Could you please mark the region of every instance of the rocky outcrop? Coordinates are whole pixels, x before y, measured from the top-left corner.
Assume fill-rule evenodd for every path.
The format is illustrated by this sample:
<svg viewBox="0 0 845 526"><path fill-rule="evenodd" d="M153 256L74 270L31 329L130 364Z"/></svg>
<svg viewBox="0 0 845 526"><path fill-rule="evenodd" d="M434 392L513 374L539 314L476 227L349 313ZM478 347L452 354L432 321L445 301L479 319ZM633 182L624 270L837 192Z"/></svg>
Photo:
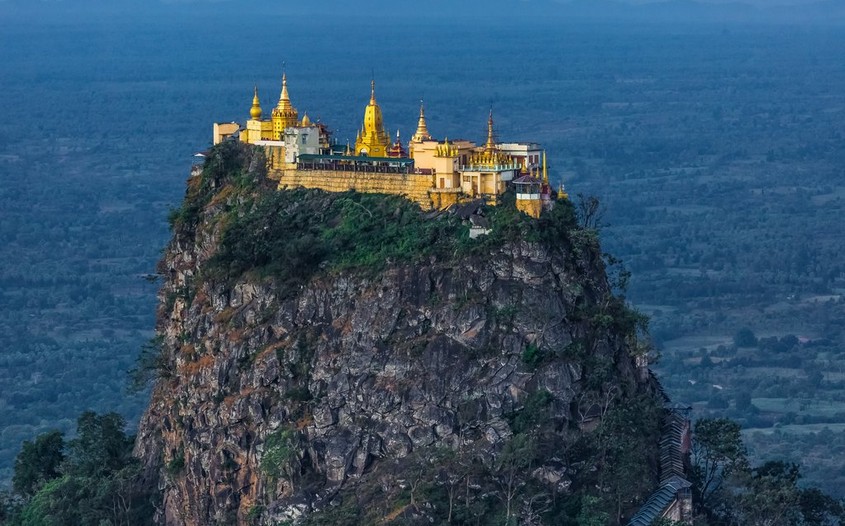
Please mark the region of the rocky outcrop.
<svg viewBox="0 0 845 526"><path fill-rule="evenodd" d="M448 451L477 465L471 488L492 484L508 496L499 474L516 435L535 437L530 465L516 463L521 486L563 495L578 486L581 475L598 469L570 451L610 408L653 392L652 385L638 381L634 363L635 335L612 316L622 303L611 295L597 245L571 238L551 242L513 238L466 257L431 256L423 261L390 262L378 269L324 268L293 288L257 271L226 279L213 279L206 271L228 222L220 220L227 203L241 199L223 180L214 184L215 196L203 203L195 224L179 225L159 267L165 281L160 293L158 328L162 354L160 376L139 430L136 451L164 492L160 518L165 524L273 524L310 519L339 508L355 494L359 511L388 523L398 517L425 522L446 515L446 505L429 496L452 486L433 460ZM415 494L415 477L422 480L425 465L432 469L427 499ZM525 499L507 503L507 514L526 519ZM653 452L642 451L644 473L654 460ZM361 495L376 485L381 495L368 500ZM460 475L466 486L467 504L471 490L469 475ZM540 406L542 418L528 418Z"/></svg>

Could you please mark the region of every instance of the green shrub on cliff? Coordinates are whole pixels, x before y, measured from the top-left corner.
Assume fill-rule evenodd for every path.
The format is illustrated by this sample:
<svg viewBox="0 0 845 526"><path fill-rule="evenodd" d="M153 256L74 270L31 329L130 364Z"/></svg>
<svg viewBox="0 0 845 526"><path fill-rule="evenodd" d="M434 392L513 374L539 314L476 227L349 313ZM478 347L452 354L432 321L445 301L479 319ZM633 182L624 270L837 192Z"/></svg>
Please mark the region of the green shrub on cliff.
<svg viewBox="0 0 845 526"><path fill-rule="evenodd" d="M331 270L355 269L379 270L389 261L416 261L425 256L454 249L456 240L467 237L467 228L451 218L424 221L415 205L400 197L357 193L353 192L330 194L321 191L300 189L280 192L259 193L251 203L243 203L227 222L216 255L210 260L206 277L228 280L252 271L262 275L272 275L285 285L293 286L304 282L322 267Z"/></svg>
<svg viewBox="0 0 845 526"><path fill-rule="evenodd" d="M260 463L261 470L267 476L274 480L284 477L290 478L294 473L292 467L297 454L296 449L297 445L295 431L287 428L282 428L267 436L265 441Z"/></svg>
<svg viewBox="0 0 845 526"><path fill-rule="evenodd" d="M212 148L199 175L193 176L188 180L186 195L180 207L171 210L167 218L172 230L187 233L193 232L198 224L204 209L220 191L228 186L244 191L253 191L261 186L270 187L269 182L266 177L266 161L261 149L249 147L239 143L226 141Z"/></svg>

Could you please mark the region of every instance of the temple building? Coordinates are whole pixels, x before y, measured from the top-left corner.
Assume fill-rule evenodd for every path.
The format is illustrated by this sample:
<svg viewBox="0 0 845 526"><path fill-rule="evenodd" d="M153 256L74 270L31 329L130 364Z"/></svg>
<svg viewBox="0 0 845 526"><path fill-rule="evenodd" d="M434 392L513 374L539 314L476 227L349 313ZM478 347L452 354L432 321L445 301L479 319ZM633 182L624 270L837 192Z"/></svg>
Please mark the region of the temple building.
<svg viewBox="0 0 845 526"><path fill-rule="evenodd" d="M340 145L333 141L328 128L320 122L313 123L306 113L301 119L290 98L286 75L283 74L280 97L269 118L265 118L256 86L245 127L234 123L214 123L214 144L237 137L242 141L265 149L270 177L277 180L280 189L300 186L331 191L355 191L398 194L416 202L424 209L444 209L459 203L479 199L495 205L509 188L515 189L517 208L532 217L539 217L543 210L554 206L555 201L568 198L561 181L559 191L554 193L549 182L545 153L539 144L531 142L497 142L492 109L488 115L486 141L480 146L470 140L437 140L428 130L424 105L420 105L417 128L405 148L398 132L392 143L385 127L382 112L375 95L375 81L371 82L370 99L354 144Z"/></svg>
<svg viewBox="0 0 845 526"><path fill-rule="evenodd" d="M278 141L282 136L285 129L297 126L298 122L298 113L291 103L287 86L286 74L283 74L282 81L282 88L279 100L276 107L272 110L271 115L273 139Z"/></svg>
<svg viewBox="0 0 845 526"><path fill-rule="evenodd" d="M395 141L387 152L387 156L393 158L408 158L408 153L402 145L399 130L397 130L396 137Z"/></svg>

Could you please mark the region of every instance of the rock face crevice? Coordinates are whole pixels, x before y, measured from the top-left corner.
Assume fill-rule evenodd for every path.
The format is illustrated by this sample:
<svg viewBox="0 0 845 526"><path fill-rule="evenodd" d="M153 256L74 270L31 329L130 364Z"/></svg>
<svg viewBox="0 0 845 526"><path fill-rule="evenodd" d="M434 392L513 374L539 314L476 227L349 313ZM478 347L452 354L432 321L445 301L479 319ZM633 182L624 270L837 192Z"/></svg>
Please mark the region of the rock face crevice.
<svg viewBox="0 0 845 526"><path fill-rule="evenodd" d="M407 477L395 473L403 460L437 451L470 452L482 463L493 465L514 433L513 417L541 392L545 396L543 425L557 442L523 477L563 493L586 467L564 453L583 432L609 382L591 386L592 360L581 359L585 352L611 365L613 390L620 400L652 392L654 386L637 381L631 334L598 323L587 313L611 296L598 248L515 240L460 260L437 258L415 263L393 262L378 271L324 269L292 291L271 277L246 274L234 280L201 279L203 269L218 249L223 199L205 206L195 227L176 230L159 267L163 277L157 327L166 369L154 388L151 403L141 422L136 451L165 494L159 519L166 524L270 524L285 520L300 521L337 505L344 491L377 479L387 494L392 486L403 488ZM422 517L431 511L415 503L407 513Z"/></svg>

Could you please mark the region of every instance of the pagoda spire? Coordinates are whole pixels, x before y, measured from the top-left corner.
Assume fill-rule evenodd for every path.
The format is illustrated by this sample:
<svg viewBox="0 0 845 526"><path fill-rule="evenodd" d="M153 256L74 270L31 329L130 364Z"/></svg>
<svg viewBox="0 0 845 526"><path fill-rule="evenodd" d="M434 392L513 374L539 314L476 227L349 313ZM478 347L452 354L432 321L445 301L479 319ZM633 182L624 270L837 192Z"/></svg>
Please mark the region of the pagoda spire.
<svg viewBox="0 0 845 526"><path fill-rule="evenodd" d="M258 93L257 86L254 86L254 95L250 112L250 116L252 120L260 120L263 112L261 107Z"/></svg>
<svg viewBox="0 0 845 526"><path fill-rule="evenodd" d="M282 83L282 88L279 101L277 107L278 109L283 110L291 109L292 107L288 91L286 78L286 74L287 73L283 72Z"/></svg>
<svg viewBox="0 0 845 526"><path fill-rule="evenodd" d="M276 107L272 109L273 136L274 140L282 140L285 129L297 126L299 122L298 113L291 102L287 87L286 71L283 70L281 94Z"/></svg>
<svg viewBox="0 0 845 526"><path fill-rule="evenodd" d="M494 134L494 129L493 112L491 107L488 120L488 133L487 140L485 144L485 152L491 152L497 149Z"/></svg>
<svg viewBox="0 0 845 526"><path fill-rule="evenodd" d="M427 125L425 117L423 100L421 101L419 118L417 130L411 139L414 142L422 142L426 140L431 140L432 138L427 128Z"/></svg>
<svg viewBox="0 0 845 526"><path fill-rule="evenodd" d="M376 101L375 94L375 82L373 78L371 81L371 97L369 103L365 108L363 125L355 144L355 155L365 155L373 157L382 157L386 155L391 145L390 136L386 131L384 127L382 112Z"/></svg>

